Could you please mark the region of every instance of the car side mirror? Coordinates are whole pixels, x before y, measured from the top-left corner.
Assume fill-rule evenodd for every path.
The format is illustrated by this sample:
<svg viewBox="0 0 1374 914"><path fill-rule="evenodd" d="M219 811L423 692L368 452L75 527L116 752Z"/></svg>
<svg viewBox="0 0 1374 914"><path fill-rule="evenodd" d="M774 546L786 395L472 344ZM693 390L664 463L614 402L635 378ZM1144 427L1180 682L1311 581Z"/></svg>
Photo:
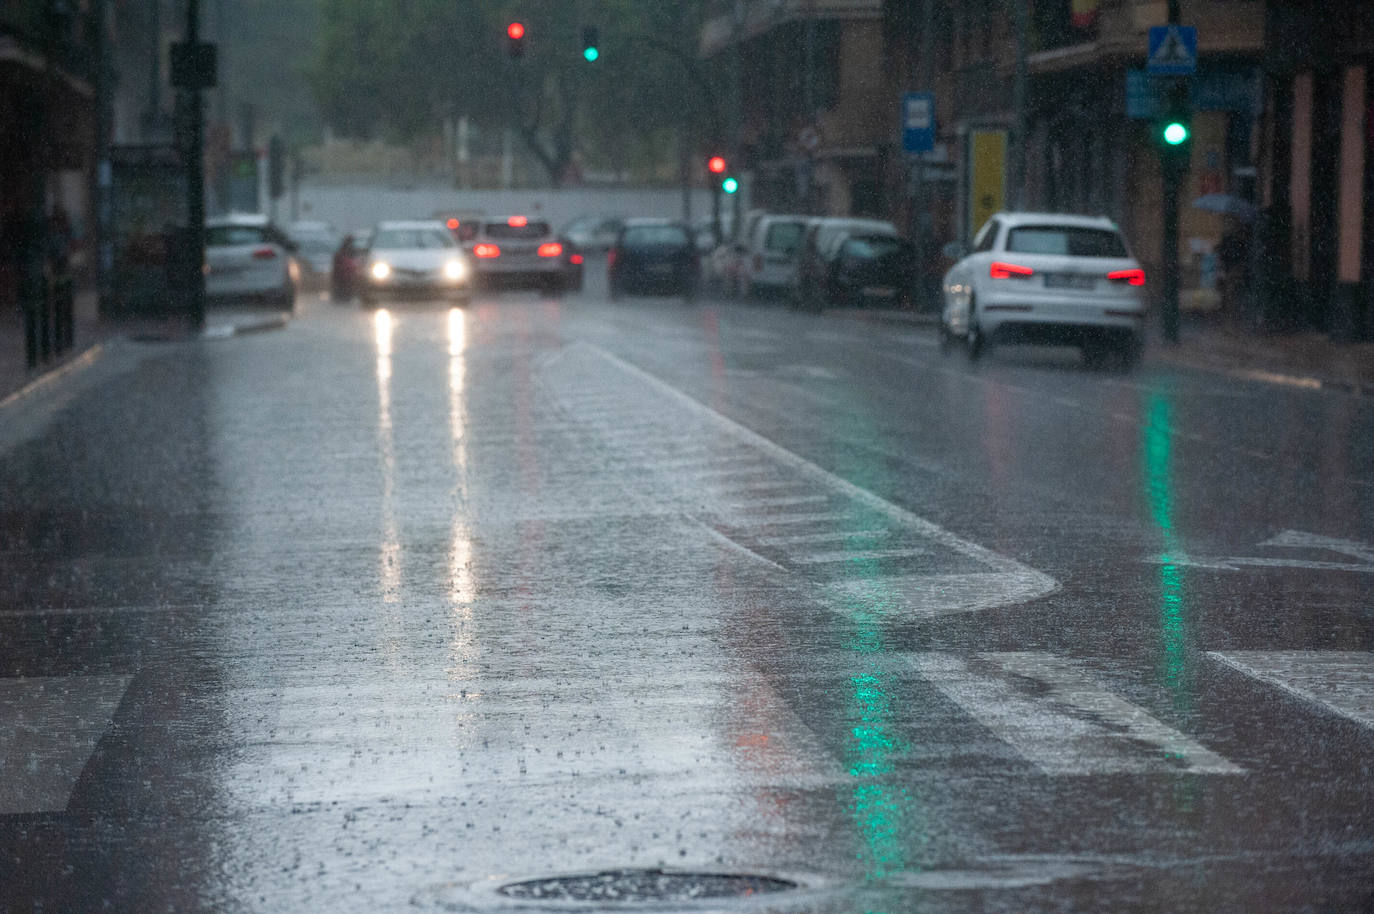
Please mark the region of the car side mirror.
<svg viewBox="0 0 1374 914"><path fill-rule="evenodd" d="M942 252L945 257L952 260L960 260L968 254L968 246L962 241L951 241L942 248Z"/></svg>

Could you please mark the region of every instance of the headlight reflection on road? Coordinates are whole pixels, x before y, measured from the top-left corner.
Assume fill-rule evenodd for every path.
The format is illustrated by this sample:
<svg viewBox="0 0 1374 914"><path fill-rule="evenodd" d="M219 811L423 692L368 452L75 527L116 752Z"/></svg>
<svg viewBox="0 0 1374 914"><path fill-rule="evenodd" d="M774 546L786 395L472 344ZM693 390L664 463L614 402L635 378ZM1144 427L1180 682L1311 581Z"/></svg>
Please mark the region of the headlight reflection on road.
<svg viewBox="0 0 1374 914"><path fill-rule="evenodd" d="M452 510L447 588L453 616L451 651L453 664L450 674L456 678L467 679L474 675L474 662L477 655L472 604L475 596L472 544L468 499L468 458L466 428L466 360L467 340L465 311L451 307L447 319L448 343L448 416L453 465L456 476Z"/></svg>
<svg viewBox="0 0 1374 914"><path fill-rule="evenodd" d="M396 469L391 397L393 318L387 310L381 308L375 315L376 376L378 392L378 431L382 476L382 541L380 546L379 565L382 599L384 603L397 603L400 599L401 567L401 550L398 525L395 512L395 487Z"/></svg>

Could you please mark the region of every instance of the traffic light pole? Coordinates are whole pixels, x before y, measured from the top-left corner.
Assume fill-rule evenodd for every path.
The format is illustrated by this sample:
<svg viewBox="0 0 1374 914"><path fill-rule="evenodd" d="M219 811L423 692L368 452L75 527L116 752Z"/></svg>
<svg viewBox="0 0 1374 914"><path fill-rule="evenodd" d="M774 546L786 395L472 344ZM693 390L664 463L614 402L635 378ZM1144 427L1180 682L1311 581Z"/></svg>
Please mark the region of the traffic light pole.
<svg viewBox="0 0 1374 914"><path fill-rule="evenodd" d="M1178 157L1165 152L1162 157L1163 187L1162 275L1161 292L1161 321L1164 338L1167 342L1177 343L1179 339L1179 197L1186 166L1181 164ZM1167 0L1167 20L1170 25L1179 25L1181 13L1179 0Z"/></svg>
<svg viewBox="0 0 1374 914"><path fill-rule="evenodd" d="M188 259L192 262L188 267L189 318L193 328L200 331L205 324L205 279L202 266L205 256L205 208L203 162L204 155L203 94L198 84L190 89L188 101L190 128L186 153L186 164L188 189ZM199 44L199 0L187 0L187 46L194 48Z"/></svg>
<svg viewBox="0 0 1374 914"><path fill-rule="evenodd" d="M1183 175L1177 164L1166 159L1163 163L1163 221L1162 244L1161 309L1162 328L1165 339L1172 344L1178 342L1180 317L1179 306L1179 205L1180 191Z"/></svg>

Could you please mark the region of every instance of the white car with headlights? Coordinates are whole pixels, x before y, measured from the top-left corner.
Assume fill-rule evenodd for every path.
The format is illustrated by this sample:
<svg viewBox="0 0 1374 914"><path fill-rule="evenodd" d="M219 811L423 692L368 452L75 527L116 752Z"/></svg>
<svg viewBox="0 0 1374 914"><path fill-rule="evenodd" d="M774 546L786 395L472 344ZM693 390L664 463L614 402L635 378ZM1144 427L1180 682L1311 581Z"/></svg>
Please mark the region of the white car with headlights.
<svg viewBox="0 0 1374 914"><path fill-rule="evenodd" d="M971 358L978 358L992 343L1017 342L1079 346L1088 364L1101 364L1115 351L1129 367L1138 360L1143 346L1145 309L1145 272L1131 254L1117 224L1106 218L1044 213L1000 213L991 216L976 236L970 250L957 243L946 247L947 255L958 259L943 280L942 347L963 340Z"/></svg>
<svg viewBox="0 0 1374 914"><path fill-rule="evenodd" d="M294 257L293 244L264 216L253 214L234 214L207 220L205 227L205 288L207 299L216 302L260 302L292 310L299 279L299 267Z"/></svg>
<svg viewBox="0 0 1374 914"><path fill-rule="evenodd" d="M382 298L428 298L439 297L465 302L471 298L472 270L468 258L444 223L436 221L391 221L380 223L373 229L360 280L362 301L366 305L374 305Z"/></svg>

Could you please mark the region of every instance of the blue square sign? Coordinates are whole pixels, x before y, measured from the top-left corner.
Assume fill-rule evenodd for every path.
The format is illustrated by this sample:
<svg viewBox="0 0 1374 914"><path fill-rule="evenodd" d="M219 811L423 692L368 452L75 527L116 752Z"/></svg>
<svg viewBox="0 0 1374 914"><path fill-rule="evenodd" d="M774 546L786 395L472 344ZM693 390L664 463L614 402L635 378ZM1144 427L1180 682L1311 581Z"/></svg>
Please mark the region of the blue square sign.
<svg viewBox="0 0 1374 914"><path fill-rule="evenodd" d="M1197 31L1195 27L1176 25L1150 27L1148 35L1148 50L1146 72L1152 75L1165 75L1182 76L1191 75L1196 71L1197 55Z"/></svg>
<svg viewBox="0 0 1374 914"><path fill-rule="evenodd" d="M935 102L933 93L923 92L903 93L901 109L901 120L903 151L907 153L921 153L933 151L935 142Z"/></svg>

